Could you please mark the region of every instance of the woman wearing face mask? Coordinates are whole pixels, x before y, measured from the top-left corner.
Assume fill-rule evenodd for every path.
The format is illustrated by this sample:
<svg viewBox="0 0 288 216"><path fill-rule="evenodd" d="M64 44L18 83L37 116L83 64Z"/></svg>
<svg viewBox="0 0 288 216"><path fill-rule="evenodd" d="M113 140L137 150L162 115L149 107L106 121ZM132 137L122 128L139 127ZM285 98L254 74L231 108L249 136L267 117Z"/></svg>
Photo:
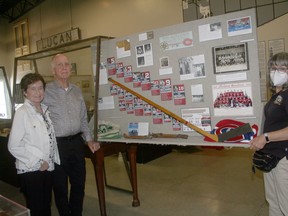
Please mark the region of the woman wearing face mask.
<svg viewBox="0 0 288 216"><path fill-rule="evenodd" d="M264 122L263 134L259 135L250 142L251 149L258 150L277 156L280 160L276 167L269 172L264 173L264 177L265 193L266 199L269 205L269 216L288 216L288 159L287 161L288 155L288 53L283 52L274 55L268 62L268 66L270 74L271 83L275 89L275 93L267 103L264 108L265 121Z"/></svg>

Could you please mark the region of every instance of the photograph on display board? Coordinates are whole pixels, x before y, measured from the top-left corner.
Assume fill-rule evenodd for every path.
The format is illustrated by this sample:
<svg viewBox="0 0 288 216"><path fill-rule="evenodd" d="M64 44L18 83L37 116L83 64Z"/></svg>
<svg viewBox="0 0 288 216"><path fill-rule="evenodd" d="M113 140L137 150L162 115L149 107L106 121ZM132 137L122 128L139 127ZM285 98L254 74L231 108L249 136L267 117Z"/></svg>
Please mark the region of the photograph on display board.
<svg viewBox="0 0 288 216"><path fill-rule="evenodd" d="M183 123L181 123L177 120L173 118L172 119L172 130L175 131L180 131L182 127L181 128L182 124Z"/></svg>
<svg viewBox="0 0 288 216"><path fill-rule="evenodd" d="M163 124L163 115L162 111L154 107L152 107L152 112L153 124Z"/></svg>
<svg viewBox="0 0 288 216"><path fill-rule="evenodd" d="M138 134L138 129L139 131L138 125L138 124L139 123L135 122L136 123L132 122L128 124L128 135L133 136L137 136Z"/></svg>
<svg viewBox="0 0 288 216"><path fill-rule="evenodd" d="M172 74L173 72L172 68L169 61L169 57L168 56L164 56L164 57L159 58L160 66L159 71L159 75Z"/></svg>
<svg viewBox="0 0 288 216"><path fill-rule="evenodd" d="M118 101L119 105L119 110L122 111L126 111L126 104L125 100L121 99Z"/></svg>
<svg viewBox="0 0 288 216"><path fill-rule="evenodd" d="M199 56L195 56L183 57L178 59L179 66L180 80L184 80L193 79L202 78L206 77L205 70L205 62L204 55L197 55Z"/></svg>
<svg viewBox="0 0 288 216"><path fill-rule="evenodd" d="M141 72L134 72L132 73L133 75L133 86L134 88L142 86L141 85Z"/></svg>
<svg viewBox="0 0 288 216"><path fill-rule="evenodd" d="M152 114L152 106L150 104L146 104L146 102L143 106L144 112L144 116L151 116Z"/></svg>
<svg viewBox="0 0 288 216"><path fill-rule="evenodd" d="M117 91L118 99L124 99L125 97L125 90L120 87L119 86Z"/></svg>
<svg viewBox="0 0 288 216"><path fill-rule="evenodd" d="M172 122L172 117L171 117L167 114L163 113L163 119L164 123L168 123Z"/></svg>
<svg viewBox="0 0 288 216"><path fill-rule="evenodd" d="M172 89L171 78L167 78L165 79L161 79L159 83L160 85L160 89L161 101L167 101L172 100Z"/></svg>
<svg viewBox="0 0 288 216"><path fill-rule="evenodd" d="M222 38L222 33L221 22L216 22L216 23L201 25L198 27L199 37L199 41L202 42L211 40L220 39Z"/></svg>
<svg viewBox="0 0 288 216"><path fill-rule="evenodd" d="M131 82L133 81L133 77L132 66L130 65L128 66L124 66L124 82Z"/></svg>
<svg viewBox="0 0 288 216"><path fill-rule="evenodd" d="M185 105L186 103L185 88L184 84L180 84L176 85L173 85L173 91L174 105Z"/></svg>
<svg viewBox="0 0 288 216"><path fill-rule="evenodd" d="M196 103L203 102L204 102L204 100L203 85L201 84L194 84L196 85L191 85L191 88L192 102Z"/></svg>
<svg viewBox="0 0 288 216"><path fill-rule="evenodd" d="M243 17L229 20L227 22L228 36L232 36L241 35L245 34L252 33L252 29L251 18L250 16L245 16L247 17Z"/></svg>
<svg viewBox="0 0 288 216"><path fill-rule="evenodd" d="M246 82L244 83L235 83L227 84L213 85L212 87L214 114L216 116L240 116L253 115L253 109L252 90L252 86L251 82Z"/></svg>
<svg viewBox="0 0 288 216"><path fill-rule="evenodd" d="M128 39L126 40L124 40L116 42L116 50L118 60L120 58L128 57L131 56L130 44L130 40Z"/></svg>
<svg viewBox="0 0 288 216"><path fill-rule="evenodd" d="M213 47L214 72L215 73L231 72L236 71L238 71L249 70L248 55L247 43L237 43L239 44L234 44L215 47Z"/></svg>
<svg viewBox="0 0 288 216"><path fill-rule="evenodd" d="M125 100L126 106L126 113L129 114L134 114L134 107L133 100Z"/></svg>
<svg viewBox="0 0 288 216"><path fill-rule="evenodd" d="M115 58L113 57L109 57L111 58L107 58L107 64L108 74L109 76L114 75L115 75L117 71L116 66Z"/></svg>
<svg viewBox="0 0 288 216"><path fill-rule="evenodd" d="M158 80L152 80L151 83L151 89L150 87L151 91L151 95L153 96L160 95L160 81Z"/></svg>
<svg viewBox="0 0 288 216"><path fill-rule="evenodd" d="M117 78L121 78L124 77L124 73L123 62L118 62L120 63L116 63L116 74Z"/></svg>
<svg viewBox="0 0 288 216"><path fill-rule="evenodd" d="M151 85L150 72L148 71L144 71L146 72L141 72L141 89L142 91L149 90L151 89Z"/></svg>
<svg viewBox="0 0 288 216"><path fill-rule="evenodd" d="M131 136L147 136L149 133L149 123L147 122L130 122L128 125L128 135Z"/></svg>
<svg viewBox="0 0 288 216"><path fill-rule="evenodd" d="M115 109L114 99L113 96L108 96L104 97L99 97L98 100L98 110L106 110Z"/></svg>
<svg viewBox="0 0 288 216"><path fill-rule="evenodd" d="M169 57L165 56L165 57L160 58L160 66L161 68L165 68L169 66Z"/></svg>

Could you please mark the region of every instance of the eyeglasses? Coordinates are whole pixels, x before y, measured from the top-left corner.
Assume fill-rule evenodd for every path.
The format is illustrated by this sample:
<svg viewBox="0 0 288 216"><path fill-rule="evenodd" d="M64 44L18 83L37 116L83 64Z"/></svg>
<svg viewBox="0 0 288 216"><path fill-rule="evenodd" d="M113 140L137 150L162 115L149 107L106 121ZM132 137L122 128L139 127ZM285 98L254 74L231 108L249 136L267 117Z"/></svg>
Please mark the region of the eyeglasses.
<svg viewBox="0 0 288 216"><path fill-rule="evenodd" d="M286 67L274 67L270 68L271 73L272 72L276 72L276 71L280 73L287 73L288 72L288 68Z"/></svg>

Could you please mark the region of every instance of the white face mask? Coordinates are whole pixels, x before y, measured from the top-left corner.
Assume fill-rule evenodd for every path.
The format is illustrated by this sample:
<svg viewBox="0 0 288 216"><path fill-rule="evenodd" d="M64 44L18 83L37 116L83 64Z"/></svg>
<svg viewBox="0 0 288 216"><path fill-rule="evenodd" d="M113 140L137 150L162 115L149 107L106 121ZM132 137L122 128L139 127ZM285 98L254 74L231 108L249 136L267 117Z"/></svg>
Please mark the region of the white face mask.
<svg viewBox="0 0 288 216"><path fill-rule="evenodd" d="M285 72L278 72L277 70L275 71L271 71L270 74L271 81L272 81L274 86L281 86L287 82L288 80L288 74Z"/></svg>

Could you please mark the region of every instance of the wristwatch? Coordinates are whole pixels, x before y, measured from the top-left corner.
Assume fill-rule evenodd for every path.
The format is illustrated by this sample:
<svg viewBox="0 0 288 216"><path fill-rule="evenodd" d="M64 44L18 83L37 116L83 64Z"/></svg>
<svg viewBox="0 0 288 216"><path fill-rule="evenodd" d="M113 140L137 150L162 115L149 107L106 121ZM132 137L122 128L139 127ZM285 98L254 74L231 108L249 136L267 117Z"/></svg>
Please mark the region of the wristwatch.
<svg viewBox="0 0 288 216"><path fill-rule="evenodd" d="M268 135L268 133L264 133L265 139L266 139L266 143L269 143L270 141Z"/></svg>

